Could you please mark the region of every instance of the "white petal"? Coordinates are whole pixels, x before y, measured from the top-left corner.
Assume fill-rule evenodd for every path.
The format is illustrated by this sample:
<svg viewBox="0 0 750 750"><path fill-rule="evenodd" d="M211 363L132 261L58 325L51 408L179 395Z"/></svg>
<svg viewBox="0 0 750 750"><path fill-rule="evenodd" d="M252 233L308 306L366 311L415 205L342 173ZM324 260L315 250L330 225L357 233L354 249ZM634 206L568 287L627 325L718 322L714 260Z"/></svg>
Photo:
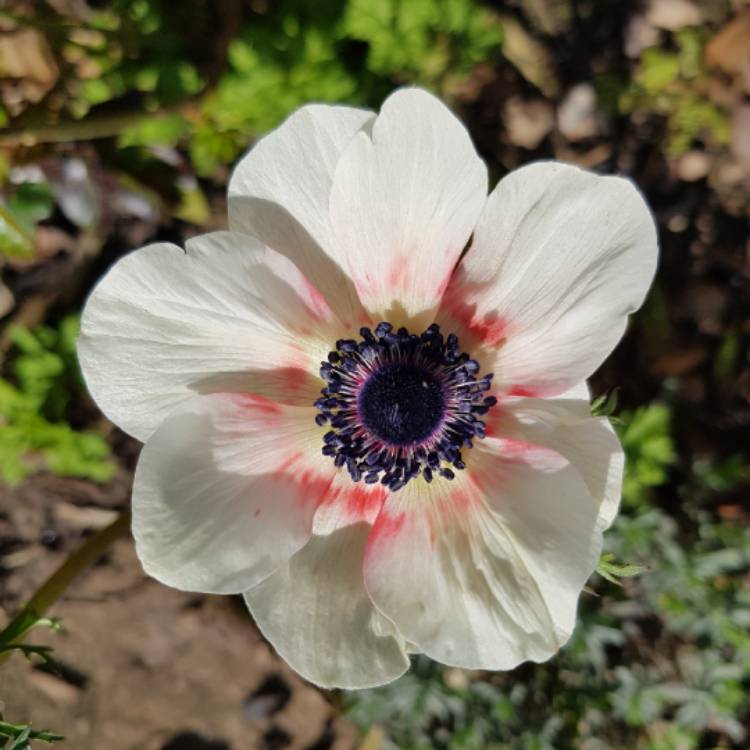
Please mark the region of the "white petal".
<svg viewBox="0 0 750 750"><path fill-rule="evenodd" d="M178 589L215 593L238 593L258 583L284 563L309 540L315 509L323 501L333 480L334 464L320 454L320 429L314 425L314 409L285 406L254 396L239 394L216 394L195 397L167 418L147 442L138 463L133 491L133 530L137 552L147 574Z"/></svg>
<svg viewBox="0 0 750 750"><path fill-rule="evenodd" d="M300 108L275 130L263 137L238 164L230 180L228 205L230 228L253 235L290 258L328 299L345 322L357 322L360 315L359 301L350 281L343 270L344 264L331 238L329 203L333 174L342 152L357 132L375 117L371 111L347 107L313 104Z"/></svg>
<svg viewBox="0 0 750 750"><path fill-rule="evenodd" d="M371 528L365 522L339 528L328 535L317 535L281 569L245 594L245 600L261 631L286 661L305 678L321 687L350 689L370 687L393 681L408 669L409 661L391 623L375 610L364 588L362 568L365 546Z"/></svg>
<svg viewBox="0 0 750 750"><path fill-rule="evenodd" d="M591 495L600 505L600 519L604 528L609 527L616 516L619 506L624 468L624 454L618 438L608 419L590 417L589 401L560 398L553 399L520 399L503 402L492 410L487 429L494 434L547 447L562 455L577 468L585 482Z"/></svg>
<svg viewBox="0 0 750 750"><path fill-rule="evenodd" d="M444 298L444 314L449 313L485 348L498 349L494 369L497 385L508 392L528 396L555 396L587 378L609 354L624 332L628 316L641 305L653 277L658 256L655 223L641 195L630 181L617 177L601 177L567 165L550 162L527 165L504 178L490 196L476 229L472 246L454 276Z"/></svg>
<svg viewBox="0 0 750 750"><path fill-rule="evenodd" d="M245 235L221 232L189 240L186 253L171 244L155 244L131 253L116 263L94 289L84 309L78 353L87 386L102 411L118 426L144 442L171 410L197 392L236 391L253 392L289 403L311 404L322 384L312 375L341 329L325 300L289 260Z"/></svg>
<svg viewBox="0 0 750 750"><path fill-rule="evenodd" d="M246 198L262 199L282 207L292 216L323 249L330 247L329 199L334 171L343 151L355 135L374 115L371 111L348 107L313 104L301 107L276 129L262 138L237 165L229 183L229 210L232 229L255 235L265 233L263 212L251 210L254 204Z"/></svg>
<svg viewBox="0 0 750 750"><path fill-rule="evenodd" d="M426 322L437 305L486 200L487 170L477 155L465 128L438 99L418 89L403 89L388 97L371 129L362 129L352 140L338 161L331 196L330 210L337 251L344 258L361 300L371 313L391 320L422 315Z"/></svg>
<svg viewBox="0 0 750 750"><path fill-rule="evenodd" d="M591 393L588 383L586 381L582 381L559 395L556 398L585 403L585 411L586 415L590 415L591 411L590 407Z"/></svg>
<svg viewBox="0 0 750 750"><path fill-rule="evenodd" d="M368 543L365 564L365 584L376 606L393 622L404 638L438 661L465 668L510 669L525 660L542 661L553 655L572 633L579 593L598 561L602 534L596 523L598 509L577 472L560 455L528 445L488 438L472 449L469 464L451 483L435 480L431 486L416 481L388 498Z"/></svg>

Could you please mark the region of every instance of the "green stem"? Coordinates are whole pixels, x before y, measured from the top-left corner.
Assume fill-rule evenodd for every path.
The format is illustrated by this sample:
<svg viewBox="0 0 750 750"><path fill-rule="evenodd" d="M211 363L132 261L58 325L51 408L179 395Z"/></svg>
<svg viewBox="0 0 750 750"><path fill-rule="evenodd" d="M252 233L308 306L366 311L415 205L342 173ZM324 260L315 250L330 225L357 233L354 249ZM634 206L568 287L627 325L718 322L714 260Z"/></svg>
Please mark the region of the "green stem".
<svg viewBox="0 0 750 750"><path fill-rule="evenodd" d="M58 569L47 579L18 614L12 619L0 634L0 640L5 646L19 643L27 633L42 617L46 612L63 594L79 574L90 567L102 556L115 540L127 533L130 527L130 513L124 510L115 521L86 540L78 549L71 553ZM0 666L8 656L10 651L0 652Z"/></svg>

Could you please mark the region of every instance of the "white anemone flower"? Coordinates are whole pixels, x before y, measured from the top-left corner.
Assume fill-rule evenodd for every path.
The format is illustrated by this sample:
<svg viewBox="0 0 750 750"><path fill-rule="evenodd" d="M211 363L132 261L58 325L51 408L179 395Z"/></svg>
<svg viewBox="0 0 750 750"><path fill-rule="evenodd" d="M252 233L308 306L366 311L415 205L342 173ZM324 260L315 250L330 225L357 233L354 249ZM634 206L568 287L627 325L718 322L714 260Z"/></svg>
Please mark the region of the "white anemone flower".
<svg viewBox="0 0 750 750"><path fill-rule="evenodd" d="M600 555L602 534L616 516L623 470L622 448L607 420L591 417L586 380L621 339L629 315L641 305L656 269L657 237L651 214L633 183L554 162L533 163L509 174L487 195L487 172L463 126L440 101L422 90L404 89L388 97L379 114L345 106L304 105L241 159L229 183L229 231L195 237L184 250L167 243L151 244L120 259L93 290L83 315L79 354L87 385L106 416L144 444L136 472L132 500L136 551L148 575L181 590L243 596L259 628L284 659L305 678L323 687L361 688L390 682L408 670L410 653L422 653L449 666L504 671L526 660L545 661L565 643L574 628L577 600Z"/></svg>

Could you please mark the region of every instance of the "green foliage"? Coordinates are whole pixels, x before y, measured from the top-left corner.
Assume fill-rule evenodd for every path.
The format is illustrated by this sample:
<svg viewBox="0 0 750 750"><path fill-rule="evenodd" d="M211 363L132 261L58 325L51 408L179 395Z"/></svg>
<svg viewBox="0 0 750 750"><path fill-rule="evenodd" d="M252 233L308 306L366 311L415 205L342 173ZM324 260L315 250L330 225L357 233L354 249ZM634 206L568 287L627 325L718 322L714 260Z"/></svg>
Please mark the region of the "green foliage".
<svg viewBox="0 0 750 750"><path fill-rule="evenodd" d="M368 68L376 74L408 80L431 86L444 79L447 74L465 74L473 64L493 58L498 52L502 41L502 29L499 23L486 9L469 0L421 0L405 3L394 0L349 0L344 17L343 30L345 35L368 44Z"/></svg>
<svg viewBox="0 0 750 750"><path fill-rule="evenodd" d="M670 114L669 122L672 132L667 148L668 155L677 156L687 151L691 146L693 141L704 133L719 143L728 143L730 135L730 129L727 113L702 96L690 93L680 96Z"/></svg>
<svg viewBox="0 0 750 750"><path fill-rule="evenodd" d="M216 88L203 102L204 127L196 130L190 156L199 173L208 173L219 164L231 161L247 142L248 133L264 132L278 124L280 120L303 103L311 101L338 102L342 101L359 102L357 79L343 66L336 49L339 35L336 27L320 21L312 7L306 3L300 8L282 13L280 17L265 19L244 29L232 42L229 49L230 71L222 77Z"/></svg>
<svg viewBox="0 0 750 750"><path fill-rule="evenodd" d="M158 0L122 0L90 14L85 27L73 29L68 41L67 57L77 61L86 60L88 70L96 72L82 80L75 94L65 104L75 117L84 117L91 108L117 99L133 91L142 92L147 110L152 110L177 103L200 92L206 85L190 57L192 44L207 21L205 7L201 5L179 6ZM179 29L187 29L190 33L181 33Z"/></svg>
<svg viewBox="0 0 750 750"><path fill-rule="evenodd" d="M612 418L617 409L618 399L618 390L615 388L608 392L599 396L595 397L591 403L591 412L593 417L603 417Z"/></svg>
<svg viewBox="0 0 750 750"><path fill-rule="evenodd" d="M121 147L136 146L146 144L158 144L174 146L185 136L190 132L190 125L183 115L172 113L142 120L124 130L117 139Z"/></svg>
<svg viewBox="0 0 750 750"><path fill-rule="evenodd" d="M674 652L667 680L659 660L647 663L642 668L629 670L622 666L618 670L619 689L614 701L618 712L632 726L647 725L656 717L676 711L675 720L678 725L698 732L714 725L738 743L746 734L737 717L748 710L748 700L741 688L741 681L750 678L750 597L742 581L750 568L750 540L744 530L730 525L716 525L707 520L699 528L699 536L688 548L680 538L680 532L674 521L660 511L651 510L634 518L623 517L618 523L617 532L607 541L616 554L651 560L652 571L640 579L640 602L661 622Z"/></svg>
<svg viewBox="0 0 750 750"><path fill-rule="evenodd" d="M64 736L45 730L41 731L33 730L31 725L21 724L14 724L2 720L2 715L0 712L0 750L31 750L31 741L35 741L44 742L50 744L64 740Z"/></svg>
<svg viewBox="0 0 750 750"><path fill-rule="evenodd" d="M91 117L102 104L111 110L118 101L137 91L147 112L158 113L155 117L129 117L117 135L120 146L184 145L189 151L192 164L199 175L211 175L217 168L232 163L252 139L274 127L297 107L313 101L376 106L395 83L417 83L433 88L445 88L468 75L473 65L497 57L502 43L502 26L486 6L475 0L414 0L407 3L391 0L290 0L255 10L230 41L226 58L229 67L217 76L210 59L216 52L200 33L216 19L210 3L175 4L164 0L120 1L90 12L83 28L71 28L65 47L65 58L87 73L70 85L65 105L73 118Z"/></svg>
<svg viewBox="0 0 750 750"><path fill-rule="evenodd" d="M668 131L667 154L673 157L678 156L688 150L695 139L701 137L723 144L728 142L730 133L727 113L708 99L703 88L704 71L702 60L707 34L702 28L687 28L675 33L675 50L670 50L654 47L644 51L631 84L620 94L619 105L622 112L651 112L666 117Z"/></svg>
<svg viewBox="0 0 750 750"><path fill-rule="evenodd" d="M49 217L55 204L51 188L45 183L26 183L19 186L7 199L4 206L0 204L0 255L12 257L29 257L33 252L33 231L37 223Z"/></svg>
<svg viewBox="0 0 750 750"><path fill-rule="evenodd" d="M78 316L71 316L64 319L56 330L42 325L32 330L17 328L10 331L16 350L10 366L11 379L0 378L0 479L13 485L34 471L46 469L58 475L83 477L105 482L112 476L114 469L106 442L95 433L75 431L65 420L66 409L73 395L82 389L75 354L75 342L78 331Z"/></svg>
<svg viewBox="0 0 750 750"><path fill-rule="evenodd" d="M693 467L694 475L706 489L715 492L722 492L731 490L738 485L750 481L750 469L743 454L736 453L718 462L706 460L695 460Z"/></svg>
<svg viewBox="0 0 750 750"><path fill-rule="evenodd" d="M618 563L612 553L604 553L601 557L596 569L597 573L606 580L617 585L622 586L620 578L630 578L638 575L647 570L647 566L629 563Z"/></svg>
<svg viewBox="0 0 750 750"><path fill-rule="evenodd" d="M6 625L0 633L0 656L5 652L16 650L21 652L29 658L36 656L46 663L52 662L50 655L51 647L27 644L21 642L22 638L31 630L38 627L45 627L54 632L59 632L62 627L59 619L40 616L33 608L25 608Z"/></svg>
<svg viewBox="0 0 750 750"><path fill-rule="evenodd" d="M641 505L647 501L650 489L666 482L668 469L676 457L670 433L670 413L668 407L661 403L655 403L647 407L641 407L634 412L622 414L618 431L626 456L626 474L624 479L622 492L624 504L634 506Z"/></svg>

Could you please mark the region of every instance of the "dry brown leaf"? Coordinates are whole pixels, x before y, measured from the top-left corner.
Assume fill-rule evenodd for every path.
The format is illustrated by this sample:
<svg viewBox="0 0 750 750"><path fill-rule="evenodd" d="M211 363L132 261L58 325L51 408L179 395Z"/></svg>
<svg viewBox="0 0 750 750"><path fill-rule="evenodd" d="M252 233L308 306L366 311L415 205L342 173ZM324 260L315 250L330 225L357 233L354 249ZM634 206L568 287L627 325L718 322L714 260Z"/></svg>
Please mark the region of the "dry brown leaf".
<svg viewBox="0 0 750 750"><path fill-rule="evenodd" d="M705 50L705 59L708 66L718 69L731 76L744 75L747 81L750 81L750 10L736 16L733 20L726 24L708 43Z"/></svg>
<svg viewBox="0 0 750 750"><path fill-rule="evenodd" d="M59 70L45 37L35 29L21 28L10 31L0 32L0 77L2 84L0 91L4 103L13 115L23 109L23 104L39 102L55 84L59 76Z"/></svg>
<svg viewBox="0 0 750 750"><path fill-rule="evenodd" d="M521 25L517 20L510 16L502 16L502 21L504 33L503 54L519 71L524 78L535 86L548 97L554 97L558 94L559 84L555 75L550 52L542 43L532 37Z"/></svg>

